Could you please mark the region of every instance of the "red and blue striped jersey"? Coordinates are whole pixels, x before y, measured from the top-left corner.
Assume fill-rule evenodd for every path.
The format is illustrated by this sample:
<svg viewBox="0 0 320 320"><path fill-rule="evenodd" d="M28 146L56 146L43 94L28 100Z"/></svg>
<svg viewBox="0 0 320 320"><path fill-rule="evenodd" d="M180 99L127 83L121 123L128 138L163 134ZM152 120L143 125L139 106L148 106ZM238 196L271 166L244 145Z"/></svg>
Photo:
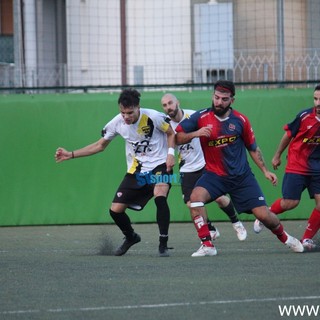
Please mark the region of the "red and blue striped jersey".
<svg viewBox="0 0 320 320"><path fill-rule="evenodd" d="M211 108L207 108L196 112L189 118L182 121L176 129L176 132L185 132L187 133L195 131L203 127L210 127L212 130L210 137L200 137L200 140L206 163L206 169L220 176L234 175L241 175L250 170L246 150L255 151L257 147L253 130L247 117L240 113L232 109L230 115L225 119L221 119L215 116Z"/></svg>
<svg viewBox="0 0 320 320"><path fill-rule="evenodd" d="M286 172L300 174L309 175L320 174L320 119L316 117L315 107L301 111L291 123L285 125L284 129L287 133L288 137L292 139L288 148L288 155L287 159Z"/></svg>

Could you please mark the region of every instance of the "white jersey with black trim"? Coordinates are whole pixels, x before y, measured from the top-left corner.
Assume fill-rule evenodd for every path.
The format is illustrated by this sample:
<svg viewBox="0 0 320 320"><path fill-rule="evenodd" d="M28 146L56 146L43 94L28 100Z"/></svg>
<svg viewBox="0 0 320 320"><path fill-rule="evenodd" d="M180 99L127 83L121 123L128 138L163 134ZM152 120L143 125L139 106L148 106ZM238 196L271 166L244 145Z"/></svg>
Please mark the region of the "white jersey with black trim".
<svg viewBox="0 0 320 320"><path fill-rule="evenodd" d="M152 170L159 165L166 162L168 150L167 143L167 137L166 133L170 125L166 121L166 116L158 111L150 109L140 108L140 115L138 120L136 123L129 125L125 123L121 114L117 115L109 122L105 126L103 130L103 137L107 140L113 140L118 135L122 136L126 142L126 150L127 172L133 174L137 172L145 173Z"/></svg>
<svg viewBox="0 0 320 320"><path fill-rule="evenodd" d="M197 171L201 169L205 166L205 162L200 142L199 138L193 138L189 143L177 146L178 150L179 160L179 164L180 172L193 172ZM189 110L183 109L183 118L179 123L174 121L169 118L171 127L175 130L178 125L181 121L185 119L190 117L195 111L193 110Z"/></svg>

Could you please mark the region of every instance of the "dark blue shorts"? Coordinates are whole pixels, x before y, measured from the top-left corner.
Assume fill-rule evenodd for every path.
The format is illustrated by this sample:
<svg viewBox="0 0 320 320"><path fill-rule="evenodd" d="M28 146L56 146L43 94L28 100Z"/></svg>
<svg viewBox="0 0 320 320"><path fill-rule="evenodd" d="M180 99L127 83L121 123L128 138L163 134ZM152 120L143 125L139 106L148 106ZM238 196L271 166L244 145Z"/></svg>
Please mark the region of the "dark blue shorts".
<svg viewBox="0 0 320 320"><path fill-rule="evenodd" d="M249 170L248 172L240 176L220 176L208 171L205 171L201 178L197 181L196 186L200 186L206 189L209 193L213 201L222 195L229 194L234 206L238 213L252 213L252 209L262 206L266 206L266 202L264 196L260 187L252 172Z"/></svg>
<svg viewBox="0 0 320 320"><path fill-rule="evenodd" d="M283 180L282 187L282 194L284 199L299 200L301 199L302 192L307 188L309 195L312 200L315 194L320 194L320 175L315 175L313 176L290 173L285 173Z"/></svg>

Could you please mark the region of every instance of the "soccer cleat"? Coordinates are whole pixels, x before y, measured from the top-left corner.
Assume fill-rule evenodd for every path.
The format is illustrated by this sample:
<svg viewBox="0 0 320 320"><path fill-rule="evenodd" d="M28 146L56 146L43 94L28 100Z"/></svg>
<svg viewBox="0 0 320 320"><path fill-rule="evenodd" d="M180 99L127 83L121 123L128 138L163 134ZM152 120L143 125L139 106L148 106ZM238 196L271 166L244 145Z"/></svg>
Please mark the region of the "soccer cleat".
<svg viewBox="0 0 320 320"><path fill-rule="evenodd" d="M211 221L208 221L207 224L208 224L208 228L210 232L211 240L214 240L218 238L219 236L220 238L220 233L216 227L215 227Z"/></svg>
<svg viewBox="0 0 320 320"><path fill-rule="evenodd" d="M241 241L244 241L245 240L247 236L247 232L244 226L241 221L239 221L237 222L232 224L235 231L236 231L238 239Z"/></svg>
<svg viewBox="0 0 320 320"><path fill-rule="evenodd" d="M137 243L141 241L141 237L136 233L134 233L131 238L126 237L123 239L125 239L121 246L115 251L114 255L117 256L121 256L125 254L129 249L132 246Z"/></svg>
<svg viewBox="0 0 320 320"><path fill-rule="evenodd" d="M190 256L195 257L200 257L209 256L213 256L217 255L217 251L215 247L209 247L202 244L200 248Z"/></svg>
<svg viewBox="0 0 320 320"><path fill-rule="evenodd" d="M304 246L305 251L311 251L316 249L317 247L315 243L314 243L312 239L303 239L302 242L303 248Z"/></svg>
<svg viewBox="0 0 320 320"><path fill-rule="evenodd" d="M298 253L304 252L304 248L301 242L297 239L293 237L286 233L288 238L285 244L287 246L295 252L300 252Z"/></svg>
<svg viewBox="0 0 320 320"><path fill-rule="evenodd" d="M159 257L169 257L170 255L168 250L169 248L165 245L160 244L159 247Z"/></svg>
<svg viewBox="0 0 320 320"><path fill-rule="evenodd" d="M220 233L218 229L217 228L214 230L210 230L210 235L212 240L214 240L218 238L219 236L220 238Z"/></svg>
<svg viewBox="0 0 320 320"><path fill-rule="evenodd" d="M260 233L264 227L263 223L261 222L257 219L256 219L253 226L253 229L255 233Z"/></svg>

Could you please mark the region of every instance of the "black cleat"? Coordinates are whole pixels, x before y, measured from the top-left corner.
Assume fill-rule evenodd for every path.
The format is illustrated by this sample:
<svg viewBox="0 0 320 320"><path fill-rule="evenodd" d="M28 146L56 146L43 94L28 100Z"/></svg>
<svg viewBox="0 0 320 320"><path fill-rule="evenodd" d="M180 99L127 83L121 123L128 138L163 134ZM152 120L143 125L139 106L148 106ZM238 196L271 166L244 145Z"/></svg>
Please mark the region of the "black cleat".
<svg viewBox="0 0 320 320"><path fill-rule="evenodd" d="M169 257L170 255L168 250L173 248L169 248L165 245L161 245L160 243L159 248L159 257Z"/></svg>
<svg viewBox="0 0 320 320"><path fill-rule="evenodd" d="M141 237L136 233L134 233L132 237L128 238L127 237L123 238L125 239L121 246L115 251L114 255L117 256L121 256L125 254L129 249L129 248L135 244L140 242L141 241Z"/></svg>

